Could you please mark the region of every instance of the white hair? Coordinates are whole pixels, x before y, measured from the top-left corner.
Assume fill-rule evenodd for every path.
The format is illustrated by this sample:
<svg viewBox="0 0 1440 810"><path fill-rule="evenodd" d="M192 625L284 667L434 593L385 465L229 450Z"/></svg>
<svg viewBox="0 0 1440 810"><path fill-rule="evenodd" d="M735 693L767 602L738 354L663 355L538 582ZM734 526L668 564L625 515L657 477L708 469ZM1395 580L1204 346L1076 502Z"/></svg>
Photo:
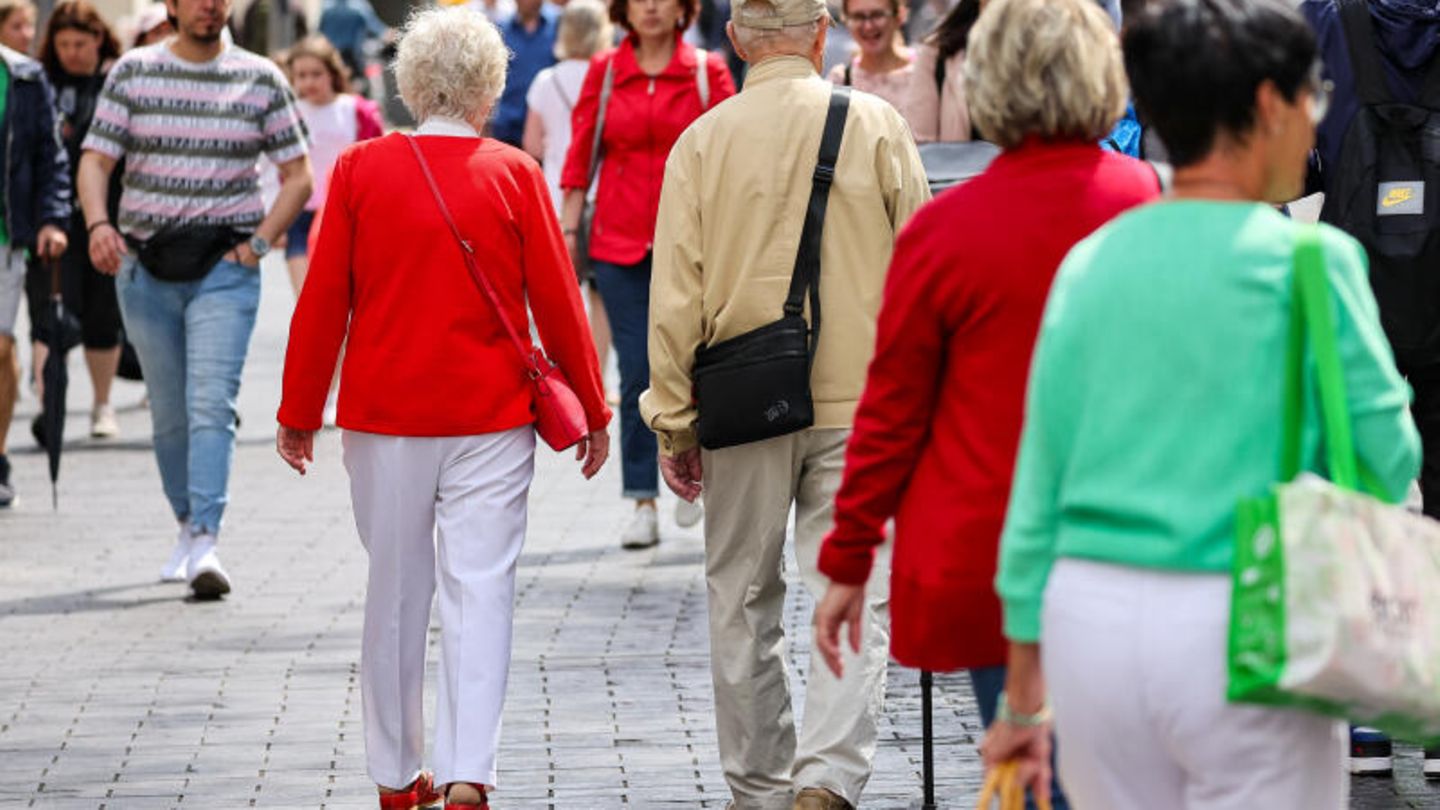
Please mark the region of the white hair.
<svg viewBox="0 0 1440 810"><path fill-rule="evenodd" d="M823 22L820 18L807 23L776 28L756 28L747 26L736 20L734 24L736 37L742 49L746 51L752 62L761 56L784 54L808 55Z"/></svg>
<svg viewBox="0 0 1440 810"><path fill-rule="evenodd" d="M404 104L419 122L436 115L466 120L492 105L503 91L510 55L496 27L481 14L464 6L448 6L419 10L410 16L403 29L394 66L398 88Z"/></svg>

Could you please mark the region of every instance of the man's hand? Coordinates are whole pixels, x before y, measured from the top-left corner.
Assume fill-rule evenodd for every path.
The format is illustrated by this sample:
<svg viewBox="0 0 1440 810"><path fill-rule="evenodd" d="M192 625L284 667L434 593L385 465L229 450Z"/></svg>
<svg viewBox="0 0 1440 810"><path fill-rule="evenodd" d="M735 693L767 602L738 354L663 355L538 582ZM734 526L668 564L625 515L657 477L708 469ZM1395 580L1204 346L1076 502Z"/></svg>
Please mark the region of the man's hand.
<svg viewBox="0 0 1440 810"><path fill-rule="evenodd" d="M315 431L298 430L281 425L277 430L276 448L279 454L285 462L301 475L306 473L307 464L313 462L313 451Z"/></svg>
<svg viewBox="0 0 1440 810"><path fill-rule="evenodd" d="M693 502L701 495L703 472L699 448L692 448L673 456L660 456L660 470L667 485L675 494L688 502Z"/></svg>
<svg viewBox="0 0 1440 810"><path fill-rule="evenodd" d="M832 582L814 612L814 642L825 662L837 678L843 677L843 667L840 634L842 627L848 626L848 642L853 651L859 653L863 626L862 618L865 598L865 586Z"/></svg>
<svg viewBox="0 0 1440 810"><path fill-rule="evenodd" d="M583 460L581 471L585 479L591 479L602 467L608 458L609 448L609 438L607 430L601 429L591 433L577 445L576 460Z"/></svg>
<svg viewBox="0 0 1440 810"><path fill-rule="evenodd" d="M62 229L52 224L47 224L41 227L37 237L37 255L44 259L54 259L60 257L68 247L68 237Z"/></svg>
<svg viewBox="0 0 1440 810"><path fill-rule="evenodd" d="M226 260L251 268L258 268L261 259L255 255L247 242L243 242L224 255Z"/></svg>
<svg viewBox="0 0 1440 810"><path fill-rule="evenodd" d="M113 276L118 273L123 259L127 252L127 247L124 239L116 229L108 222L95 227L89 234L89 253L92 264L102 273Z"/></svg>

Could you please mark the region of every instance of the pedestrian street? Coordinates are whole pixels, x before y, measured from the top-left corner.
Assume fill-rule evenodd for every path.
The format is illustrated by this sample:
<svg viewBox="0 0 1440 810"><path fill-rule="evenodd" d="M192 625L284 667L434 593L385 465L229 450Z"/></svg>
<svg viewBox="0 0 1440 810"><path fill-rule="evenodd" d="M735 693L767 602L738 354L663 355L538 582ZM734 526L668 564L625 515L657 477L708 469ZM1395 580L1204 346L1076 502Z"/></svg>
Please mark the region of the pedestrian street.
<svg viewBox="0 0 1440 810"><path fill-rule="evenodd" d="M364 771L358 671L366 563L352 523L338 432L323 432L309 476L298 478L274 455L274 418L291 298L280 263L266 260L262 308L241 393L242 425L222 546L236 589L222 602L190 603L185 586L156 581L175 530L159 488L138 384L116 387L123 437L103 445L84 437L87 378L74 360L68 437L61 470L58 511L52 511L44 461L27 434L37 403L27 392L10 435L19 502L0 523L0 808L374 808L373 786ZM615 540L630 507L618 497L618 458L587 485L571 459L541 449L530 505L530 533L519 567L515 637L495 805L502 808L722 808L728 799L718 762L709 671L702 541L699 529L677 530L671 518L674 499L662 500L662 543L650 551L624 552ZM920 698L917 673L892 665L879 750L863 807L918 808L921 794ZM978 716L965 678L946 674L935 681L936 772L941 808L972 808L980 779ZM1417 749L1397 747L1396 778L1355 781L1354 808L1440 807L1440 790L1423 783ZM787 611L796 690L804 690L811 606L792 579ZM432 623L431 676L440 643Z"/></svg>

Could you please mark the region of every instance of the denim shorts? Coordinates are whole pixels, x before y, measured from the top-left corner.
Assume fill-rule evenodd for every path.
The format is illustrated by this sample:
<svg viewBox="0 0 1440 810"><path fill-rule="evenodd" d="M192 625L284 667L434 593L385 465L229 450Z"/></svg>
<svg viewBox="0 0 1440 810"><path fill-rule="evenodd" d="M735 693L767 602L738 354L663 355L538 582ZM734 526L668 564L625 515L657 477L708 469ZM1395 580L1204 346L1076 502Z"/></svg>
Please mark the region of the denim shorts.
<svg viewBox="0 0 1440 810"><path fill-rule="evenodd" d="M311 227L317 212L308 210L303 210L287 230L287 243L285 249L285 259L308 256L308 240Z"/></svg>

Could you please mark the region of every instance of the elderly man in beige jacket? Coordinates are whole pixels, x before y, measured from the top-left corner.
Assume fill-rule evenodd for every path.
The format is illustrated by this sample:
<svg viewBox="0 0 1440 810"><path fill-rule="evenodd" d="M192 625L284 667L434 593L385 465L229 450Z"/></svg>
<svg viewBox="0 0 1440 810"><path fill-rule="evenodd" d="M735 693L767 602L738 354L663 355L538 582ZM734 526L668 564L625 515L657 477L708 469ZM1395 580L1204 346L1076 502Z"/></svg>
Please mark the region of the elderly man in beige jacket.
<svg viewBox="0 0 1440 810"><path fill-rule="evenodd" d="M651 385L641 399L642 415L660 439L662 473L671 489L689 501L704 493L706 553L712 669L722 767L738 810L850 808L857 803L871 771L887 661L888 625L884 572L873 577L860 656L838 680L816 657L809 668L803 731L796 738L781 610L784 602L783 550L792 504L795 512L795 552L802 581L816 599L827 583L815 566L842 474L845 446L872 352L883 284L897 231L930 194L908 127L889 103L856 91L850 100L821 237L819 284L823 323L810 377L814 426L788 435L702 452L697 445L692 379L697 351L781 318L805 218L832 87L818 76L829 18L823 0L750 0L736 3L729 37L750 67L743 91L696 121L676 142L667 163L654 248L650 341Z"/></svg>

